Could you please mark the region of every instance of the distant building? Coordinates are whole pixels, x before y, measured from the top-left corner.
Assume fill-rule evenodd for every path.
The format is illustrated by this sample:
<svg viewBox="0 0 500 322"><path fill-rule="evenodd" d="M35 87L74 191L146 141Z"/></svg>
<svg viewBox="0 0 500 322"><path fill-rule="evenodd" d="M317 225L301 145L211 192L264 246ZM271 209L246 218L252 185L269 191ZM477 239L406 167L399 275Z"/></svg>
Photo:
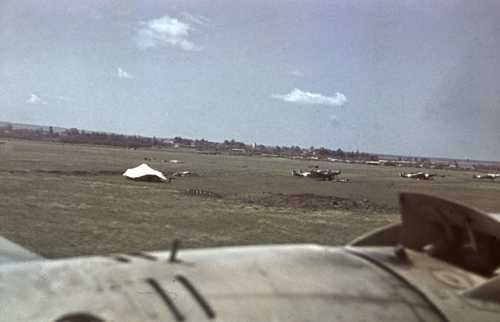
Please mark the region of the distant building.
<svg viewBox="0 0 500 322"><path fill-rule="evenodd" d="M368 165L381 165L381 161L365 161L364 163Z"/></svg>
<svg viewBox="0 0 500 322"><path fill-rule="evenodd" d="M163 144L168 145L174 145L175 141L174 143L174 140L170 139L164 139L162 142Z"/></svg>

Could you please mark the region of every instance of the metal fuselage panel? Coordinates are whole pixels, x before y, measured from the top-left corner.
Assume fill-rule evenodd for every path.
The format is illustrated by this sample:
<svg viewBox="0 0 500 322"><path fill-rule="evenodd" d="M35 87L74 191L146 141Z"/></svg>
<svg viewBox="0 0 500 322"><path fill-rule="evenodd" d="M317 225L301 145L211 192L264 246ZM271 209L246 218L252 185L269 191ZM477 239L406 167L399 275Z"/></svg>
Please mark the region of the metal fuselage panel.
<svg viewBox="0 0 500 322"><path fill-rule="evenodd" d="M19 262L36 261L44 259L37 255L4 238L0 236L0 266L8 263Z"/></svg>
<svg viewBox="0 0 500 322"><path fill-rule="evenodd" d="M393 247L348 247L347 250L382 267L410 285L427 299L448 321L472 321L493 322L500 321L500 302L485 301L467 296L466 292L485 283L488 279L473 273L464 270L423 253L414 251L410 249L405 249L405 259L395 256Z"/></svg>
<svg viewBox="0 0 500 322"><path fill-rule="evenodd" d="M293 322L300 321L443 321L442 317L426 299L406 283L378 265L342 249L308 245L284 246L223 248L218 249L179 251L179 262L168 262L169 253L155 253L8 264L0 266L0 321L51 322L72 314L89 314L103 321L239 321Z"/></svg>

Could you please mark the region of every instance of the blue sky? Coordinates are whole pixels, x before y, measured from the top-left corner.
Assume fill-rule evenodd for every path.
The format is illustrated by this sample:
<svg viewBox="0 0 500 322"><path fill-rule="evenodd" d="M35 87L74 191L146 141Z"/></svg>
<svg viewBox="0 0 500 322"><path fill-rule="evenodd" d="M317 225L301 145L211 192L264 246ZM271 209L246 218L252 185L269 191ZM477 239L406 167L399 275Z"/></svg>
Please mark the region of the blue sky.
<svg viewBox="0 0 500 322"><path fill-rule="evenodd" d="M495 1L331 1L82 1L2 0L0 7L0 120L44 124L165 137L182 136L215 140L233 139L272 145L318 146L385 153L444 156L481 159L500 159L500 81L500 3Z"/></svg>

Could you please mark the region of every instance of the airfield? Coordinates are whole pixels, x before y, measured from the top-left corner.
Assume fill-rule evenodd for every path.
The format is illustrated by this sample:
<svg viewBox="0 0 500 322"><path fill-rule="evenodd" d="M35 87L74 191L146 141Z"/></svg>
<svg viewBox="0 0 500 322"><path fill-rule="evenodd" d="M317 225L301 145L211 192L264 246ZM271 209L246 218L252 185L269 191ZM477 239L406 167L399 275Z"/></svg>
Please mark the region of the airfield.
<svg viewBox="0 0 500 322"><path fill-rule="evenodd" d="M250 156L218 155L201 154L191 151L141 149L135 150L120 148L13 140L5 140L0 146L0 234L46 257L57 257L168 249L174 239L179 239L184 247L196 247L280 243L315 243L329 245L341 245L370 230L399 220L397 194L401 191L423 192L455 200L492 212L500 212L500 182L473 180L471 171L459 170L437 170L432 172L446 176L428 182L398 177L401 171L414 171L416 169ZM123 170L145 162L168 175L178 171L190 170L196 175L177 178L169 183L135 182L122 177ZM316 165L321 168L342 170L341 178L350 178L348 183L315 180L290 176L291 169L309 169ZM165 162L173 159L184 162L176 164Z"/></svg>

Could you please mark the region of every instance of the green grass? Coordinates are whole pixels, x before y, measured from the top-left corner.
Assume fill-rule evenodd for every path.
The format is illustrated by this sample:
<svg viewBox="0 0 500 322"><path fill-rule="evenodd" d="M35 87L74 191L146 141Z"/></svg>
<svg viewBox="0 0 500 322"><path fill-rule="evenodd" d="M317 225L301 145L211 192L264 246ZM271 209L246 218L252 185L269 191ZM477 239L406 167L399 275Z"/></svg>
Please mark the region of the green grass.
<svg viewBox="0 0 500 322"><path fill-rule="evenodd" d="M138 150L20 141L10 141L0 146L0 234L45 256L52 257L167 249L174 238L179 238L185 247L200 247L247 244L288 243L315 243L333 245L343 244L372 229L399 220L397 213L397 192L402 190L428 192L459 199L490 210L500 209L500 202L497 197L500 184L472 181L470 172L446 171L448 177L432 182L420 182L402 179L397 176L401 169L239 156L204 155L188 152ZM130 182L117 173L142 163L145 157L154 159L148 165L168 173L185 169L195 171L200 176L180 178L169 184ZM322 207L308 208L295 204L272 203L273 198L290 194L308 194L309 204L314 204L316 196L334 196L356 201L364 200L368 207L355 207L351 209ZM306 168L314 164L332 168L341 167L345 175L354 181L348 184L321 182L289 176L290 168ZM205 198L184 194L187 189L201 189L219 194L222 198ZM162 160L181 159L185 164L169 164ZM268 202L264 204L258 201L265 196Z"/></svg>

